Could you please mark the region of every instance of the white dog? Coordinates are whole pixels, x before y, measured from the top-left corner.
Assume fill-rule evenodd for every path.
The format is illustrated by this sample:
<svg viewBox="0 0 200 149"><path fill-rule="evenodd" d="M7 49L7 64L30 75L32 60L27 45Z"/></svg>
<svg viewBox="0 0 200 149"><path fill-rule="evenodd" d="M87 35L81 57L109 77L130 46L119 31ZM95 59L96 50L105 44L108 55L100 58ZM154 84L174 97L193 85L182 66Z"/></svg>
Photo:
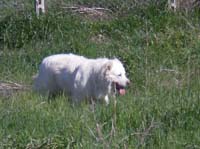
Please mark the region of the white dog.
<svg viewBox="0 0 200 149"><path fill-rule="evenodd" d="M125 94L125 86L131 81L126 77L125 70L121 62L117 59L97 58L99 59L88 59L82 56L71 54L57 54L44 58L40 66L39 73L35 79L34 85L34 89L40 93L45 94L54 94L60 91L64 91L67 95L71 96L73 101L78 102L84 99L91 99L95 100L104 99L108 105L109 101L109 96L114 96L117 90L120 95Z"/></svg>

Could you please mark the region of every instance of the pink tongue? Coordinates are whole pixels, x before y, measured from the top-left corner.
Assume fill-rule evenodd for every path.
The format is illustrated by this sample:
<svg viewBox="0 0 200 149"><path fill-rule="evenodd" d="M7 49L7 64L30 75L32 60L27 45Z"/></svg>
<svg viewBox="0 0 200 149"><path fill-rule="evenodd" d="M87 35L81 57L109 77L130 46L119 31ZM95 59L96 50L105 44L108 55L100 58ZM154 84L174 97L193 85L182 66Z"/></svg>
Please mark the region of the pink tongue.
<svg viewBox="0 0 200 149"><path fill-rule="evenodd" d="M126 93L125 89L120 89L119 92L120 95L125 95L125 91Z"/></svg>

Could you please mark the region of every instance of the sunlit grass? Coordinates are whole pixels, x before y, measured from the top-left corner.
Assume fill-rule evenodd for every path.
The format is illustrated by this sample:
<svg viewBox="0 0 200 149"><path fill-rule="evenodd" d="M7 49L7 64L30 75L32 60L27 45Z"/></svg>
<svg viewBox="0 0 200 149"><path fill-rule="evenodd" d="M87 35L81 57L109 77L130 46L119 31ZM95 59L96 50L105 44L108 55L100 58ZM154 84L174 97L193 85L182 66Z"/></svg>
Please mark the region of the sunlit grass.
<svg viewBox="0 0 200 149"><path fill-rule="evenodd" d="M34 93L31 89L24 91L19 91L8 97L0 96L0 148L96 148L188 148L196 148L200 147L200 120L199 116L200 108L200 96L199 92L200 86L200 41L199 15L194 13L189 14L173 13L160 7L150 6L136 9L132 12L127 10L128 13L116 12L117 4L113 8L115 17L109 20L95 21L81 16L63 12L58 14L52 13L48 13L48 15L36 18L31 10L11 15L8 13L4 13L5 16L0 19L0 81L8 81L20 83L32 86L32 77L37 73L39 65L43 57L53 54L60 53L67 53L71 52L93 58L98 57L118 57L125 66L132 85L128 87L126 96L117 97L117 103L115 108L114 98L108 106L104 104L96 104L95 107L85 102L78 105L74 105L69 101L67 97L61 95L52 100ZM128 5L123 5L120 10L125 10ZM83 1L82 4L90 4L90 1ZM107 6L111 7L109 2Z"/></svg>

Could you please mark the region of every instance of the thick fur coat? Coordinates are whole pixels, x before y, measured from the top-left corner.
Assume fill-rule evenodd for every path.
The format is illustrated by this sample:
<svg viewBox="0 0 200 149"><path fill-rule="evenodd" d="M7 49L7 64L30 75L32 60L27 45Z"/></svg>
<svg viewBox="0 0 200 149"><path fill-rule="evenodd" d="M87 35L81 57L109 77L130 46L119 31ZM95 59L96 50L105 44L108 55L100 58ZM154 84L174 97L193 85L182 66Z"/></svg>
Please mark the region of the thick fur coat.
<svg viewBox="0 0 200 149"><path fill-rule="evenodd" d="M41 64L39 69L39 73L36 77L34 83L34 89L38 92L42 94L46 94L50 95L55 94L62 91L71 97L73 101L78 102L84 99L88 99L99 100L104 99L108 105L109 101L109 97L114 95L117 91L120 94L125 94L125 86L129 83L129 79L126 77L125 70L121 62L117 59L109 59L105 58L91 59L85 58L85 57L72 54L57 54L44 58Z"/></svg>

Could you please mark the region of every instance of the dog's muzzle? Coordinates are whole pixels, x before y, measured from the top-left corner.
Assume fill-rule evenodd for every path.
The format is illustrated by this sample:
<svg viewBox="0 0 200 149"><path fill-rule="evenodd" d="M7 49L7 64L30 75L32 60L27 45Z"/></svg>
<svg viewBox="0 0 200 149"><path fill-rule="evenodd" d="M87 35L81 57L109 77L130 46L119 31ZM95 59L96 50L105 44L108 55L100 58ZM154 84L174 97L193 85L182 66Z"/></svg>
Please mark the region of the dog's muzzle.
<svg viewBox="0 0 200 149"><path fill-rule="evenodd" d="M115 83L115 90L117 91L114 91L120 94L118 95L125 95L126 91L124 86L120 85L119 83Z"/></svg>

